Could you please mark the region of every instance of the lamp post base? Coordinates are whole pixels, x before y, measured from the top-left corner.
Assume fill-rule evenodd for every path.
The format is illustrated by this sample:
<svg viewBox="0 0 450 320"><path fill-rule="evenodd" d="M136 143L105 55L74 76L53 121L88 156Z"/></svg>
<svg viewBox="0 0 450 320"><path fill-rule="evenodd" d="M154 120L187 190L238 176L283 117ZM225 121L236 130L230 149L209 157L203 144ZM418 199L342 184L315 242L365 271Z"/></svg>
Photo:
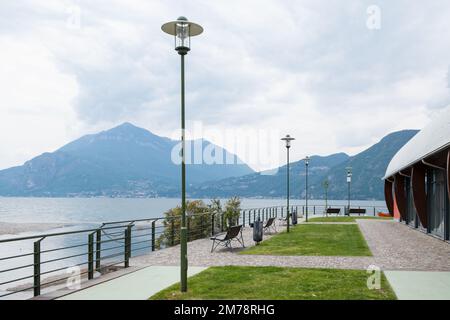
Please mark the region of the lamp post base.
<svg viewBox="0 0 450 320"><path fill-rule="evenodd" d="M187 290L187 272L188 268L187 247L187 228L185 227L181 227L180 237L181 257L181 282L181 288L180 288L182 292L186 292Z"/></svg>

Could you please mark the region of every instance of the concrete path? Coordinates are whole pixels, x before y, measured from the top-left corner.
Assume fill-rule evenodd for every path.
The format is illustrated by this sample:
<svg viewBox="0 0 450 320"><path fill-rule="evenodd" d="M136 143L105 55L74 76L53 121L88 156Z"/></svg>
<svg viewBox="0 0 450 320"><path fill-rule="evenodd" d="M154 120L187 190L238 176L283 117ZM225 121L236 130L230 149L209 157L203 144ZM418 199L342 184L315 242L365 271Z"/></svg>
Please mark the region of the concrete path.
<svg viewBox="0 0 450 320"><path fill-rule="evenodd" d="M57 300L146 300L154 294L178 282L180 278L180 268L172 266L151 266L116 278L62 297ZM206 269L201 267L189 267L188 272L188 276L192 276Z"/></svg>
<svg viewBox="0 0 450 320"><path fill-rule="evenodd" d="M450 272L440 272L396 271L384 271L385 274L399 300L450 300Z"/></svg>

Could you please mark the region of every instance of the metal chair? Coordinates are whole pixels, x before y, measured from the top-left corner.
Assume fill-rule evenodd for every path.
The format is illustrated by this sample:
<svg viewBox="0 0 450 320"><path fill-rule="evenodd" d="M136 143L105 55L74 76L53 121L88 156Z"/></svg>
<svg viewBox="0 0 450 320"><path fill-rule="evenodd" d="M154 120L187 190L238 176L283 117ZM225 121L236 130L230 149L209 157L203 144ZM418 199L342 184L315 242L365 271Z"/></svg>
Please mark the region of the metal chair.
<svg viewBox="0 0 450 320"><path fill-rule="evenodd" d="M266 222L265 226L263 228L264 232L266 232L270 230L271 228L275 231L273 232L277 232L275 222L275 218L273 217L271 218L269 218Z"/></svg>
<svg viewBox="0 0 450 320"><path fill-rule="evenodd" d="M244 241L242 233L242 225L237 225L239 226L234 226L229 228L226 234L222 237L212 237L209 239L213 240L212 248L211 249L211 253L220 245L230 248L231 252L233 250L232 245L231 246L232 241L238 241L245 249Z"/></svg>

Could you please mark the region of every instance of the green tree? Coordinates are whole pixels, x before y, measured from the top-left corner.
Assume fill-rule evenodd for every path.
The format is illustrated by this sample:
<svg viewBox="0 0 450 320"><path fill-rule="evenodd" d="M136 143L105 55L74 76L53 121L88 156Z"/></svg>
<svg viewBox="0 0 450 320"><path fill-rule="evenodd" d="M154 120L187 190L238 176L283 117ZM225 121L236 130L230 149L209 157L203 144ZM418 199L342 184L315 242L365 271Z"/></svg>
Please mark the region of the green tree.
<svg viewBox="0 0 450 320"><path fill-rule="evenodd" d="M240 213L241 209L240 207L241 205L241 201L239 197L232 197L227 201L225 205L225 209L223 213L227 228L238 224L239 222Z"/></svg>
<svg viewBox="0 0 450 320"><path fill-rule="evenodd" d="M214 217L214 222L215 230L225 230L231 226L235 225L239 222L241 201L238 197L234 197L225 202L225 209L223 209L220 199L212 199L208 206L201 200L186 201L186 215L188 230L188 241L204 238L209 236L212 232L212 220ZM156 248L162 248L180 244L181 209L181 205L177 207L170 209L164 213L163 228L164 231L158 237L156 243Z"/></svg>
<svg viewBox="0 0 450 320"><path fill-rule="evenodd" d="M202 200L186 201L186 219L188 230L188 241L203 238L207 236L211 233L211 209ZM179 244L180 240L181 214L182 213L181 206L176 206L178 207L170 209L164 213L165 217L163 223L164 229L163 233L159 236L156 244L157 248L166 247Z"/></svg>

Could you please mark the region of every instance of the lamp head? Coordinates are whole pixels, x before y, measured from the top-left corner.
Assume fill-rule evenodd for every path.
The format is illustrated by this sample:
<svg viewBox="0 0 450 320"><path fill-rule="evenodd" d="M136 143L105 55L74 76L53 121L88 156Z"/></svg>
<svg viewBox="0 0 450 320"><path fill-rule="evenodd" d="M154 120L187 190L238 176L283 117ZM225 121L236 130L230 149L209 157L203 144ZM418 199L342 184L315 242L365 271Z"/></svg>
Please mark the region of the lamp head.
<svg viewBox="0 0 450 320"><path fill-rule="evenodd" d="M285 141L286 145L286 147L288 150L291 146L291 141L296 139L290 136L291 135L286 135L285 137L280 140Z"/></svg>
<svg viewBox="0 0 450 320"><path fill-rule="evenodd" d="M195 23L191 22L184 16L180 16L177 20L165 23L161 26L162 31L170 35L174 36L175 42L175 50L181 55L185 55L190 49L190 38L198 35L203 32L203 28L199 25Z"/></svg>

